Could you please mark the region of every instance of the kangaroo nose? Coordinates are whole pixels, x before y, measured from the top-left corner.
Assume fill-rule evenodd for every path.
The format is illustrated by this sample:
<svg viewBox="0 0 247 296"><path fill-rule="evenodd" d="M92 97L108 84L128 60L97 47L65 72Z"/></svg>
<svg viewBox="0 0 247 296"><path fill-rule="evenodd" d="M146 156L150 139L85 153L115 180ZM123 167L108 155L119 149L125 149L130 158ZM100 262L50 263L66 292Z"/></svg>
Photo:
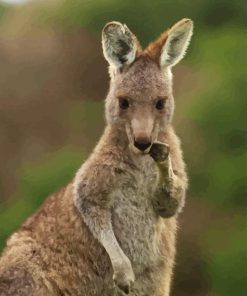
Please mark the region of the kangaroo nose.
<svg viewBox="0 0 247 296"><path fill-rule="evenodd" d="M144 151L151 146L151 142L144 140L140 140L136 141L135 139L134 143L135 147L139 149L140 151Z"/></svg>

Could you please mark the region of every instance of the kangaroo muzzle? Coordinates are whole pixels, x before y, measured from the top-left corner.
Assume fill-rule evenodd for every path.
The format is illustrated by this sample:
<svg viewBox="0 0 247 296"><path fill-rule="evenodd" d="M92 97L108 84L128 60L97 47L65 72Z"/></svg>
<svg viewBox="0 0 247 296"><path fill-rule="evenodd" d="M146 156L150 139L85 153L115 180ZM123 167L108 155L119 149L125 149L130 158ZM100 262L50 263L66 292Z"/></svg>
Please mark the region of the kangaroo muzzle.
<svg viewBox="0 0 247 296"><path fill-rule="evenodd" d="M134 146L138 149L143 152L149 148L150 148L152 143L151 142L150 138L144 137L139 137L134 139Z"/></svg>
<svg viewBox="0 0 247 296"><path fill-rule="evenodd" d="M151 117L147 117L143 116L142 118L134 118L131 122L131 127L133 135L133 143L136 148L141 152L148 153L149 149L151 148L152 142L152 135L154 123Z"/></svg>

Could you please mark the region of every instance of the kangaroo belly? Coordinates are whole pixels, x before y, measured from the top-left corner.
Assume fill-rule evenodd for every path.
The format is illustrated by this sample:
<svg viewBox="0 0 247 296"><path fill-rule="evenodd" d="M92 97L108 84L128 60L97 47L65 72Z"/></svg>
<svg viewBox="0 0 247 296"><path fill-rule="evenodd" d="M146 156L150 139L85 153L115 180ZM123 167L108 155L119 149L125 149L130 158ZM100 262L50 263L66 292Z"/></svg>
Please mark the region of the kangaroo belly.
<svg viewBox="0 0 247 296"><path fill-rule="evenodd" d="M174 257L175 232L176 224L174 219L165 220L157 216L152 206L152 192L128 185L121 188L121 190L114 192L114 200L112 217L112 221L115 234L124 252L131 261L136 278L130 295L137 295L141 296L154 295L168 295Z"/></svg>
<svg viewBox="0 0 247 296"><path fill-rule="evenodd" d="M127 187L114 193L113 218L113 225L115 234L124 252L128 256L132 263L135 273L141 273L146 269L158 264L159 259L159 230L158 232L159 224L159 219L153 209L151 202L151 198L148 191L138 190L134 187L127 186Z"/></svg>

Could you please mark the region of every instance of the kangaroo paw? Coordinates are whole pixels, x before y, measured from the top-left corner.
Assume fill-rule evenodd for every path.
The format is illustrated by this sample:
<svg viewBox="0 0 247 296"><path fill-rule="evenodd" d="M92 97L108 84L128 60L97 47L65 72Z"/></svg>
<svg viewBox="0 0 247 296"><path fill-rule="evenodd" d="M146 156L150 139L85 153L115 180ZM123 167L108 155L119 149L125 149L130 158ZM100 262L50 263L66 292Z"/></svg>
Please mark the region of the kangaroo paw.
<svg viewBox="0 0 247 296"><path fill-rule="evenodd" d="M169 146L167 144L159 142L154 142L151 148L149 153L152 158L157 162L161 162L165 161L168 157L169 153Z"/></svg>
<svg viewBox="0 0 247 296"><path fill-rule="evenodd" d="M115 266L114 270L113 279L118 288L125 292L127 294L129 294L131 286L133 283L135 279L134 273L130 262L128 258L127 259L127 260L122 262L116 266Z"/></svg>

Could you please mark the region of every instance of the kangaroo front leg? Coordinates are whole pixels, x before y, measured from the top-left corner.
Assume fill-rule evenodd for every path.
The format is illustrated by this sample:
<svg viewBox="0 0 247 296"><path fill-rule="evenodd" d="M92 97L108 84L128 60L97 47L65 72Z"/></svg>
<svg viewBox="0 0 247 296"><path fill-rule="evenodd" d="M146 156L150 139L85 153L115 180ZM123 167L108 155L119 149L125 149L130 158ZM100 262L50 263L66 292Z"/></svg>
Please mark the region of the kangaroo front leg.
<svg viewBox="0 0 247 296"><path fill-rule="evenodd" d="M131 285L134 281L134 273L132 269L131 263L127 256L123 252L116 238L112 228L110 211L92 203L84 200L83 204L81 198L75 198L75 205L79 210L85 222L96 239L98 239L108 254L113 268L113 279L116 285L128 295Z"/></svg>
<svg viewBox="0 0 247 296"><path fill-rule="evenodd" d="M168 218L180 212L184 204L185 188L184 190L183 182L174 172L172 166L171 158L169 154L169 145L159 142L155 142L152 146L150 152L151 157L154 159L159 169L159 182L158 187L155 193L153 204L155 210L161 217Z"/></svg>
<svg viewBox="0 0 247 296"><path fill-rule="evenodd" d="M124 253L118 243L115 237L114 233L112 229L101 232L101 242L102 244L105 248L110 257L111 262L113 267L114 274L113 275L113 279L116 285L127 294L129 293L131 284L133 283L135 278L131 263L129 259Z"/></svg>

